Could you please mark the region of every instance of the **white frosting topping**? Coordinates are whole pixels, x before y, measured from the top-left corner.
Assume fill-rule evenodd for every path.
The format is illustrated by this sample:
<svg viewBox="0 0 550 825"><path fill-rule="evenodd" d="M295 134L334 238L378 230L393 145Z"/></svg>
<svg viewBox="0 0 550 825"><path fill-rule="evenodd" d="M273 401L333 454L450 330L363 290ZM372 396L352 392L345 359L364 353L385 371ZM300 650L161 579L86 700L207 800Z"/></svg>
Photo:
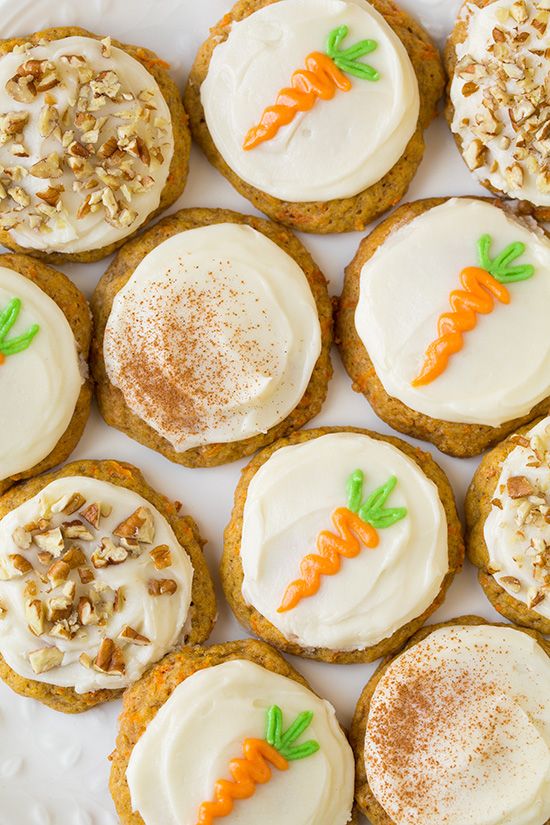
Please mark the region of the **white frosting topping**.
<svg viewBox="0 0 550 825"><path fill-rule="evenodd" d="M56 445L70 423L80 392L82 381L76 344L71 328L63 312L51 298L29 279L10 269L0 266L0 311L4 310L13 298L21 299L21 311L5 342L28 331L32 325L38 324L40 328L27 349L6 358L0 366L0 480L29 469L46 457Z"/></svg>
<svg viewBox="0 0 550 825"><path fill-rule="evenodd" d="M305 647L324 647L336 650L355 650L374 645L423 612L435 599L448 568L447 521L436 487L412 460L390 444L355 433L334 433L276 451L260 468L250 482L244 511L241 549L244 599L269 620L288 639ZM335 509L347 505L346 481L357 468L364 472L364 499L393 475L399 480L385 507L407 507L407 516L388 528L378 530L379 544L374 550L363 547L358 557L342 560L340 571L334 575L322 577L318 593L300 601L296 607L283 613L277 613L287 586L300 577L300 563L306 554L315 553L317 535L324 530L337 533L330 518Z"/></svg>
<svg viewBox="0 0 550 825"><path fill-rule="evenodd" d="M392 662L376 688L369 711L365 745L366 770L370 788L395 825L544 825L550 816L550 705L548 701L550 659L541 646L528 635L511 627L465 626L440 628Z"/></svg>
<svg viewBox="0 0 550 825"><path fill-rule="evenodd" d="M8 665L22 677L64 687L74 687L78 694L104 688L120 689L137 680L147 668L183 640L187 628L193 573L191 562L165 518L146 500L135 492L107 482L86 477L70 476L57 479L45 487L41 493L13 510L0 521L0 603L6 612L0 623L0 652ZM50 563L42 564L38 559L39 546L35 542L25 551L13 539L14 530L36 520L53 505L76 492L80 493L89 505L96 502L112 507L110 514L102 517L98 529L94 528L79 515L85 508L84 503L75 513L52 513L48 529L54 529L68 521L80 520L92 535L91 540L67 539L64 526L65 548L58 557L71 547L78 547L86 556L85 567L93 572L94 578L90 584L82 584L79 568L71 571L69 579L77 585L67 619L70 629L77 631L72 639L52 634L52 621L45 620L44 632L39 638L31 632L25 606L32 598L40 598L48 611L52 598L64 596L63 583L55 587L42 584L36 573L46 574ZM147 508L153 520L154 536L150 542L139 544L123 562L98 568L90 559L105 536L117 544L121 540L112 534L117 527L140 507ZM94 661L102 640L106 637L113 640L122 651L125 665L125 674L103 673L93 667L86 667L79 660L83 652ZM31 665L30 654L39 649L56 646L63 654L61 665L38 674ZM10 554L19 554L31 563L35 571L5 580L5 560ZM91 599L97 616L105 615L106 623L81 624L77 609L81 597ZM151 580L172 580L178 588L173 595L150 596L149 585ZM160 545L167 545L172 561L166 568L157 569L149 552ZM128 626L147 639L149 644L135 644L122 640L118 635ZM41 590L37 596L28 595L29 582L36 582ZM119 604L113 611L113 603L117 591Z"/></svg>
<svg viewBox="0 0 550 825"><path fill-rule="evenodd" d="M42 250L75 253L97 249L118 241L137 229L158 206L167 179L174 148L170 110L154 78L141 63L124 51L91 38L78 36L52 41L24 52L10 52L0 58L0 162L4 171L0 178L4 189L23 188L23 200L5 199L2 204L1 222L11 229L12 240L24 247ZM46 76L55 71L57 78L48 92L39 91L28 101L14 99L7 85L25 61L50 61ZM62 173L38 178L30 167L53 154L59 157ZM62 188L57 206L35 196L50 187ZM14 133L9 130L10 115L14 113L27 113L28 121ZM109 149L101 149L111 138L119 142Z"/></svg>
<svg viewBox="0 0 550 825"><path fill-rule="evenodd" d="M214 50L206 79L201 88L201 97L209 130L218 150L232 170L248 183L277 198L293 202L322 201L353 196L379 181L400 159L417 126L419 110L419 93L415 73L404 46L382 16L365 0L288 0L265 6L232 26L228 39ZM346 48L364 39L374 39L378 44L375 50L362 59L378 71L381 77L374 82L347 75L352 82L351 91L337 91L332 100L318 101L310 111L300 113L272 139L248 151L243 150L243 141L249 130L259 122L265 109L275 104L279 91L290 86L293 73L304 68L307 56L314 52L325 52L329 33L344 24L350 31L341 48Z"/></svg>
<svg viewBox="0 0 550 825"><path fill-rule="evenodd" d="M455 109L452 130L460 136L468 165L480 181L489 181L494 188L513 198L526 199L539 206L550 206L550 173L548 169L548 107L550 103L550 89L548 85L548 59L546 51L550 46L550 29L548 25L548 12L543 4L525 0L514 4L509 0L496 0L480 8L472 3L464 6L464 18L467 22L467 38L455 47L459 62L451 85L450 96Z"/></svg>
<svg viewBox="0 0 550 825"><path fill-rule="evenodd" d="M484 536L489 555L490 568L495 571L494 576L499 585L515 598L546 618L550 618L550 417L546 417L530 430L527 434L503 461L499 478L494 491L493 505L484 525Z"/></svg>
<svg viewBox="0 0 550 825"><path fill-rule="evenodd" d="M180 452L203 444L238 441L270 429L289 415L304 395L321 349L321 333L316 307L307 279L297 263L275 243L251 227L228 223L184 231L164 241L142 260L125 286L116 295L105 332L104 353L109 380L121 390L128 406Z"/></svg>
<svg viewBox="0 0 550 825"><path fill-rule="evenodd" d="M271 781L256 786L256 793L251 798L236 801L229 820L240 825L279 825L283 821L298 825L343 825L350 820L353 800L354 769L351 749L337 721L333 707L300 684L249 661L233 660L195 673L179 684L151 722L133 749L126 774L134 810L139 812L146 825L189 825L196 822L201 804L214 798L214 786L218 779L232 779L229 769L230 761L241 757L244 738L264 738L266 710L276 704L283 710L285 730L302 711L312 711L314 715L310 725L298 741L315 740L321 745L317 753L304 759L290 762L288 770L282 772L273 767Z"/></svg>
<svg viewBox="0 0 550 825"><path fill-rule="evenodd" d="M463 198L451 200L424 213L393 233L365 264L361 273L360 296L355 315L356 328L387 393L416 411L446 421L496 426L526 414L550 393L550 339L548 335L548 319L550 315L550 241L535 227L531 230L501 209L484 202ZM530 280L509 284L510 303L506 305L497 301L491 314L477 316L477 327L464 333L463 349L450 358L446 370L429 384L414 387L411 383L421 369L427 347L439 337L437 331L439 315L450 312L449 296L452 291L463 289L459 276L466 266L478 265L477 242L484 233L492 237L491 258L495 257L513 242L523 242L527 250L514 264L533 264L536 273Z"/></svg>

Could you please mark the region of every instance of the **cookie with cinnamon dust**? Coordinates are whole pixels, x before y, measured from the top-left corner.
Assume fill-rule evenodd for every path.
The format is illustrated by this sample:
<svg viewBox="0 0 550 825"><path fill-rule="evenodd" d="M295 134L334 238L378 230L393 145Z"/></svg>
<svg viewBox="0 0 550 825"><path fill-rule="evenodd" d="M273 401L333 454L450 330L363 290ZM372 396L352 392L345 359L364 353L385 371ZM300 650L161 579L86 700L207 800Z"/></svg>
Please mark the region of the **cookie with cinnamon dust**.
<svg viewBox="0 0 550 825"><path fill-rule="evenodd" d="M550 674L550 646L539 633L510 625L491 624L476 616L467 616L422 629L399 654L385 661L371 678L360 697L352 725L351 739L356 759L356 802L373 825L442 825L463 825L464 821L477 825L496 825L519 820L545 825L550 821L550 794L548 784L548 756L550 740L550 711L547 699Z"/></svg>
<svg viewBox="0 0 550 825"><path fill-rule="evenodd" d="M219 465L245 456L301 427L322 408L331 374L332 307L324 276L301 243L288 230L267 221L224 210L192 209L179 211L124 247L101 279L92 300L95 323L92 362L100 410L106 421L173 461L191 467Z"/></svg>

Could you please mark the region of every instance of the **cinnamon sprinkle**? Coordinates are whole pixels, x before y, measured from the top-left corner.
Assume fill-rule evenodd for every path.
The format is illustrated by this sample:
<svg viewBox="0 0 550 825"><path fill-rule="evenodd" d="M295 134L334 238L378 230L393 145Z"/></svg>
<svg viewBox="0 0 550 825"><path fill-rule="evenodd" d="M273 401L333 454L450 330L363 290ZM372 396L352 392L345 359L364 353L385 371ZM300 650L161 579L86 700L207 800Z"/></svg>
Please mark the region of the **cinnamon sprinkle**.
<svg viewBox="0 0 550 825"><path fill-rule="evenodd" d="M137 289L124 297L124 315L114 328L110 328L106 337L106 350L114 367L111 381L121 388L129 405L156 430L172 440L199 435L211 427L230 423L238 406L253 406L265 383L281 374L285 354L264 304L256 292L232 272L230 261L220 262L219 269L208 273L209 281L206 286L186 271L184 259L180 259L178 268L185 278L169 270L164 277L145 285L138 297Z"/></svg>

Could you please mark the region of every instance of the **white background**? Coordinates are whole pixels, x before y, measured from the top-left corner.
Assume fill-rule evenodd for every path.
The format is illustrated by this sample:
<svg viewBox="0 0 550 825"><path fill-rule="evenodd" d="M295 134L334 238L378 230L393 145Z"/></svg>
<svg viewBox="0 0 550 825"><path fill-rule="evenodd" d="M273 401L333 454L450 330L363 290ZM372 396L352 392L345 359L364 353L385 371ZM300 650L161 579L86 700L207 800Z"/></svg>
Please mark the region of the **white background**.
<svg viewBox="0 0 550 825"><path fill-rule="evenodd" d="M0 683L0 825L112 825L117 822L107 788L109 766L106 758L114 744L119 703L112 703L76 717L60 715L28 699L17 697ZM0 38L21 35L53 25L82 25L93 32L151 48L171 63L173 72L182 88L196 49L207 36L209 28L231 8L231 0L0 0ZM222 533L230 515L233 492L244 462L209 470L189 470L179 467L104 425L95 408L74 458L117 459L133 462L143 470L149 482L161 492L184 502L184 509L195 517L207 542L205 553L218 587L219 619L210 641L221 642L245 635L225 604L217 580L217 567L222 547ZM464 166L442 114L428 131L426 155L408 195L409 200L430 196L483 194ZM349 724L357 698L375 666L356 665L334 666L292 658L316 691L334 703L343 726ZM308 425L355 425L391 432L374 414L365 400L352 392L350 382L334 352L335 373L322 414ZM194 147L188 186L177 207L221 207L249 213L254 211L205 160ZM352 233L342 236L306 236L302 239L328 278L331 295L340 293L344 267L355 254L361 235ZM472 611L489 618L497 617L485 599L469 564L452 586L444 606L431 619L432 623ZM415 14L441 44L451 27L460 0L401 0L401 5ZM429 447L452 481L460 508L477 461L452 459ZM94 264L61 267L89 297L109 260Z"/></svg>

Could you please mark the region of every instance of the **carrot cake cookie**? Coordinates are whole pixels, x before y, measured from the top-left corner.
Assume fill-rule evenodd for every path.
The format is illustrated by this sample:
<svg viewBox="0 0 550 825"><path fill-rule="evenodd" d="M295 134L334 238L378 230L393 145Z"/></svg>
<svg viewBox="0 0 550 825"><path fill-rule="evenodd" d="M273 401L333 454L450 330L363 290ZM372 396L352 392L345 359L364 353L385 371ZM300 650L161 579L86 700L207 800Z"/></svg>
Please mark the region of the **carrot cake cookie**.
<svg viewBox="0 0 550 825"><path fill-rule="evenodd" d="M80 461L16 487L0 499L0 677L17 692L37 699L59 711L76 713L117 696L152 664L178 645L204 642L211 630L216 610L212 583L203 557L197 530L191 518L179 515L176 506L150 488L137 468L112 461Z"/></svg>
<svg viewBox="0 0 550 825"><path fill-rule="evenodd" d="M459 457L476 455L548 409L550 398L550 338L547 331L550 314L550 239L530 216L521 216L499 202L469 198L419 200L401 207L362 241L356 256L348 268L336 325L344 363L356 390L366 396L377 414L394 428L413 436L431 441L441 450Z"/></svg>
<svg viewBox="0 0 550 825"><path fill-rule="evenodd" d="M186 649L169 656L126 693L111 775L111 790L122 825L179 825L183 823L213 824L224 818L242 825L287 821L295 825L344 825L358 822L353 807L353 755L331 705L313 693L301 675L268 645L248 640L228 643L214 647Z"/></svg>
<svg viewBox="0 0 550 825"><path fill-rule="evenodd" d="M92 303L96 321L93 361L100 409L107 422L178 463L188 466L211 466L240 458L300 427L321 409L331 372L332 308L324 277L302 245L287 230L266 221L223 210L182 210L123 248L99 284Z"/></svg>
<svg viewBox="0 0 550 825"><path fill-rule="evenodd" d="M443 70L437 49L420 25L390 0L240 0L211 31L210 37L199 51L189 79L185 99L193 135L213 165L251 202L272 218L302 231L326 233L361 229L403 197L419 165L424 149L423 132L435 115L437 103L443 91Z"/></svg>
<svg viewBox="0 0 550 825"><path fill-rule="evenodd" d="M463 542L452 491L446 477L430 456L397 439L351 428L326 428L296 433L259 453L245 470L237 487L234 511L226 531L221 573L226 596L239 621L253 633L290 653L337 663L368 662L399 648L443 601L445 593L463 560Z"/></svg>
<svg viewBox="0 0 550 825"><path fill-rule="evenodd" d="M179 197L186 182L191 137L177 87L167 72L167 65L151 51L92 34L78 27L60 27L41 31L29 37L0 41L0 242L8 248L55 261L93 261L110 254L147 222Z"/></svg>

